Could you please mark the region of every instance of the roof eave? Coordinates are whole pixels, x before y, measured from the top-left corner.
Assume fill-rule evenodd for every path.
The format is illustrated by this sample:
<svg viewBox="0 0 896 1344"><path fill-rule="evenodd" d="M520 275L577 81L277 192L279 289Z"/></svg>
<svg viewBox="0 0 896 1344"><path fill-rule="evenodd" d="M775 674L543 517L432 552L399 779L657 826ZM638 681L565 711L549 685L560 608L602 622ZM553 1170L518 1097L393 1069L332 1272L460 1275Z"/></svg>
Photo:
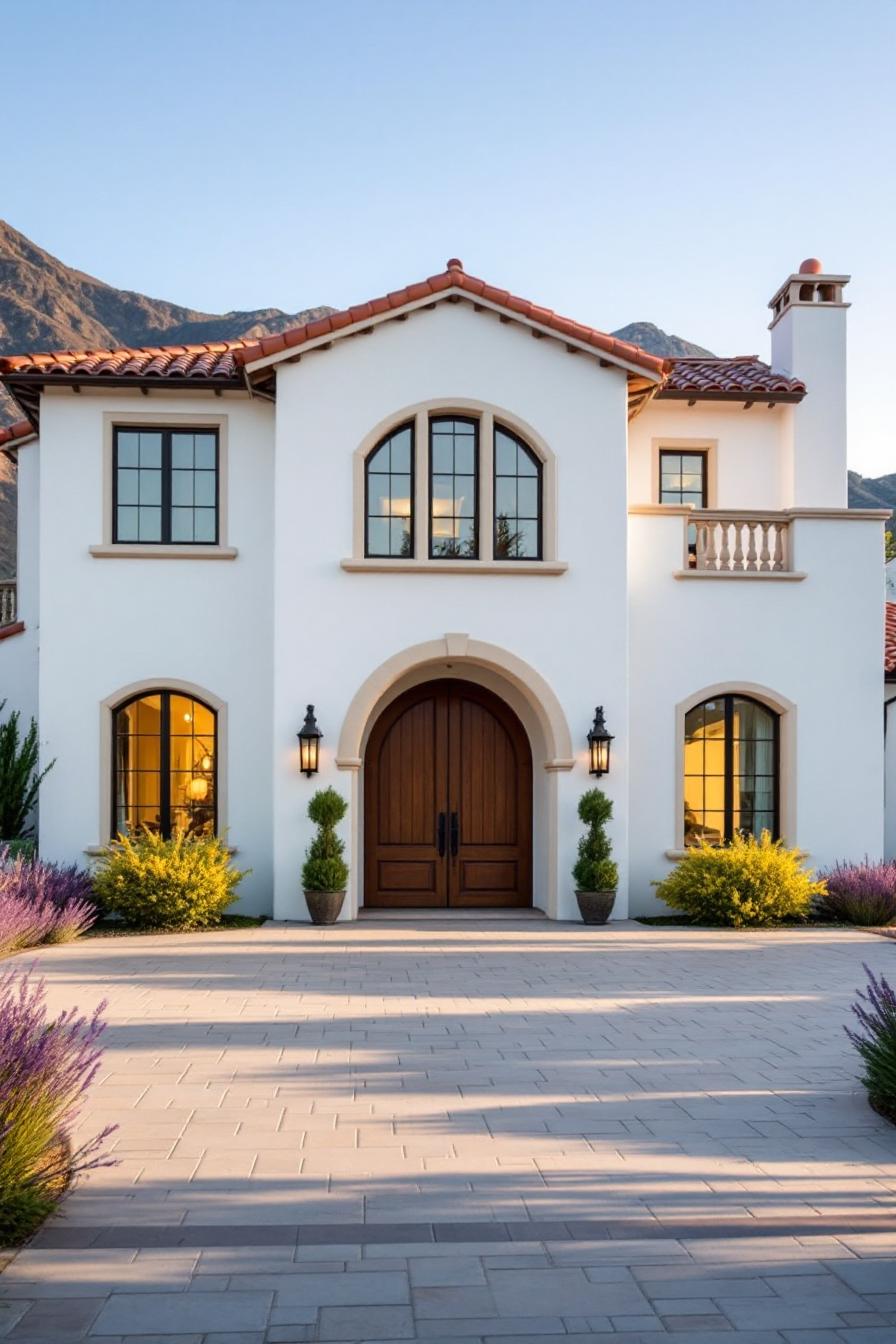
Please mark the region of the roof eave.
<svg viewBox="0 0 896 1344"><path fill-rule="evenodd" d="M775 403L795 404L802 401L807 393L790 391L773 391L766 389L758 389L747 391L709 391L670 389L661 387L656 394L657 400L712 401L750 403Z"/></svg>

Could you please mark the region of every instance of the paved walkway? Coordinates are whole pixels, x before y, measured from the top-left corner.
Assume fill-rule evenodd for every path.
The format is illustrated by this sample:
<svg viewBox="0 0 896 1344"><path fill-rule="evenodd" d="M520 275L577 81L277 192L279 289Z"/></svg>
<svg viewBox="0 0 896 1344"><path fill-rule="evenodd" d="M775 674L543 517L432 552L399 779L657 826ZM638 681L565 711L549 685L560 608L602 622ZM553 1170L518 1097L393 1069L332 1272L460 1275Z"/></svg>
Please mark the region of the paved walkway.
<svg viewBox="0 0 896 1344"><path fill-rule="evenodd" d="M78 1185L57 1217L0 1277L0 1335L12 1341L197 1344L284 1344L304 1340L584 1341L761 1344L896 1344L896 1130L868 1109L842 1027L864 962L896 977L896 944L857 932L715 933L621 925L599 930L527 920L475 924L365 922L330 931L279 925L207 935L94 940L40 954L53 1008L110 999L105 1068L91 1095L84 1133L116 1121L119 1164Z"/></svg>

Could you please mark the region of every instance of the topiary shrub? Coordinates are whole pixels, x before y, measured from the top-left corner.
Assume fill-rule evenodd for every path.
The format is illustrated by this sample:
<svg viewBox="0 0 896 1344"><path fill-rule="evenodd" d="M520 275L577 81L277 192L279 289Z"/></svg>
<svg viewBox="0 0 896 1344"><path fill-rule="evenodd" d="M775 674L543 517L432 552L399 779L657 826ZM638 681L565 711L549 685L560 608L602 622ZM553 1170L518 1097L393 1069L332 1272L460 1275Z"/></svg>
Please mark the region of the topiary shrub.
<svg viewBox="0 0 896 1344"><path fill-rule="evenodd" d="M348 868L342 856L344 852L344 842L337 836L335 828L347 813L348 803L332 787L315 792L308 806L308 816L316 825L318 829L308 848L302 871L302 883L306 891L334 893L344 891L348 882Z"/></svg>
<svg viewBox="0 0 896 1344"><path fill-rule="evenodd" d="M873 862L867 858L861 863L839 863L818 875L826 884L826 891L819 901L819 914L854 925L885 926L896 920L896 861Z"/></svg>
<svg viewBox="0 0 896 1344"><path fill-rule="evenodd" d="M179 830L169 840L146 828L133 836L121 835L106 848L93 877L94 889L102 910L119 916L131 927L149 929L201 929L219 924L224 913L236 898L236 888L247 872L231 868L229 852L222 840L215 836L198 836Z"/></svg>
<svg viewBox="0 0 896 1344"><path fill-rule="evenodd" d="M867 1089L872 1106L896 1123L896 992L882 975L878 981L867 965L863 965L869 981L865 991L858 991L859 1002L852 1005L852 1011L858 1022L860 1030L854 1031L845 1027L848 1037L861 1056L865 1066L862 1080Z"/></svg>
<svg viewBox="0 0 896 1344"><path fill-rule="evenodd" d="M777 924L785 920L802 920L809 916L814 898L824 893L824 883L813 879L811 872L805 869L799 850L784 848L780 841L773 841L766 830L760 837L736 835L729 845L715 846L704 841L691 849L667 878L654 884L659 898L675 910L686 913L697 923L735 927L759 927Z"/></svg>
<svg viewBox="0 0 896 1344"><path fill-rule="evenodd" d="M587 834L580 839L578 845L578 858L572 870L577 889L584 892L615 891L618 885L618 867L611 857L611 843L605 832L606 823L612 818L613 803L600 789L594 788L585 793L579 801L578 810L579 819L589 828Z"/></svg>

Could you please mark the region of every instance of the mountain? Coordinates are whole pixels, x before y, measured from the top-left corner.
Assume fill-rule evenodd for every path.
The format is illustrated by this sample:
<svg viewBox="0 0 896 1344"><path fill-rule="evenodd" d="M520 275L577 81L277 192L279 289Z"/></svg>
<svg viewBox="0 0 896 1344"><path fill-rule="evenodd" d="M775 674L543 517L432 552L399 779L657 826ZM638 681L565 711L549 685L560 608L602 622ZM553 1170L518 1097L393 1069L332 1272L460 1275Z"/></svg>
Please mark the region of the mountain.
<svg viewBox="0 0 896 1344"><path fill-rule="evenodd" d="M896 474L890 474L876 478L867 478L851 470L848 474L848 507L859 508L879 508L896 509Z"/></svg>
<svg viewBox="0 0 896 1344"><path fill-rule="evenodd" d="M714 357L712 351L677 336L665 332L650 322L634 322L612 332L613 336L637 345L654 355L679 357L692 356Z"/></svg>

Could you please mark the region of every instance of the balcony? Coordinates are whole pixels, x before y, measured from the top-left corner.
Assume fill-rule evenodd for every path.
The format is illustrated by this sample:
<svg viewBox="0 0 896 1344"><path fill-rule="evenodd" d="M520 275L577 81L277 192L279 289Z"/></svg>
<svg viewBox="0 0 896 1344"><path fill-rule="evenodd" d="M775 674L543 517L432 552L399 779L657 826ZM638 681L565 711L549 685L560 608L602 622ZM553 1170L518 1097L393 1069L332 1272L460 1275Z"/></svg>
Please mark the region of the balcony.
<svg viewBox="0 0 896 1344"><path fill-rule="evenodd" d="M17 619L17 585L15 580L0 581L0 628L15 624Z"/></svg>
<svg viewBox="0 0 896 1344"><path fill-rule="evenodd" d="M686 524L686 570L719 575L792 573L790 550L791 514L721 510L693 510Z"/></svg>

